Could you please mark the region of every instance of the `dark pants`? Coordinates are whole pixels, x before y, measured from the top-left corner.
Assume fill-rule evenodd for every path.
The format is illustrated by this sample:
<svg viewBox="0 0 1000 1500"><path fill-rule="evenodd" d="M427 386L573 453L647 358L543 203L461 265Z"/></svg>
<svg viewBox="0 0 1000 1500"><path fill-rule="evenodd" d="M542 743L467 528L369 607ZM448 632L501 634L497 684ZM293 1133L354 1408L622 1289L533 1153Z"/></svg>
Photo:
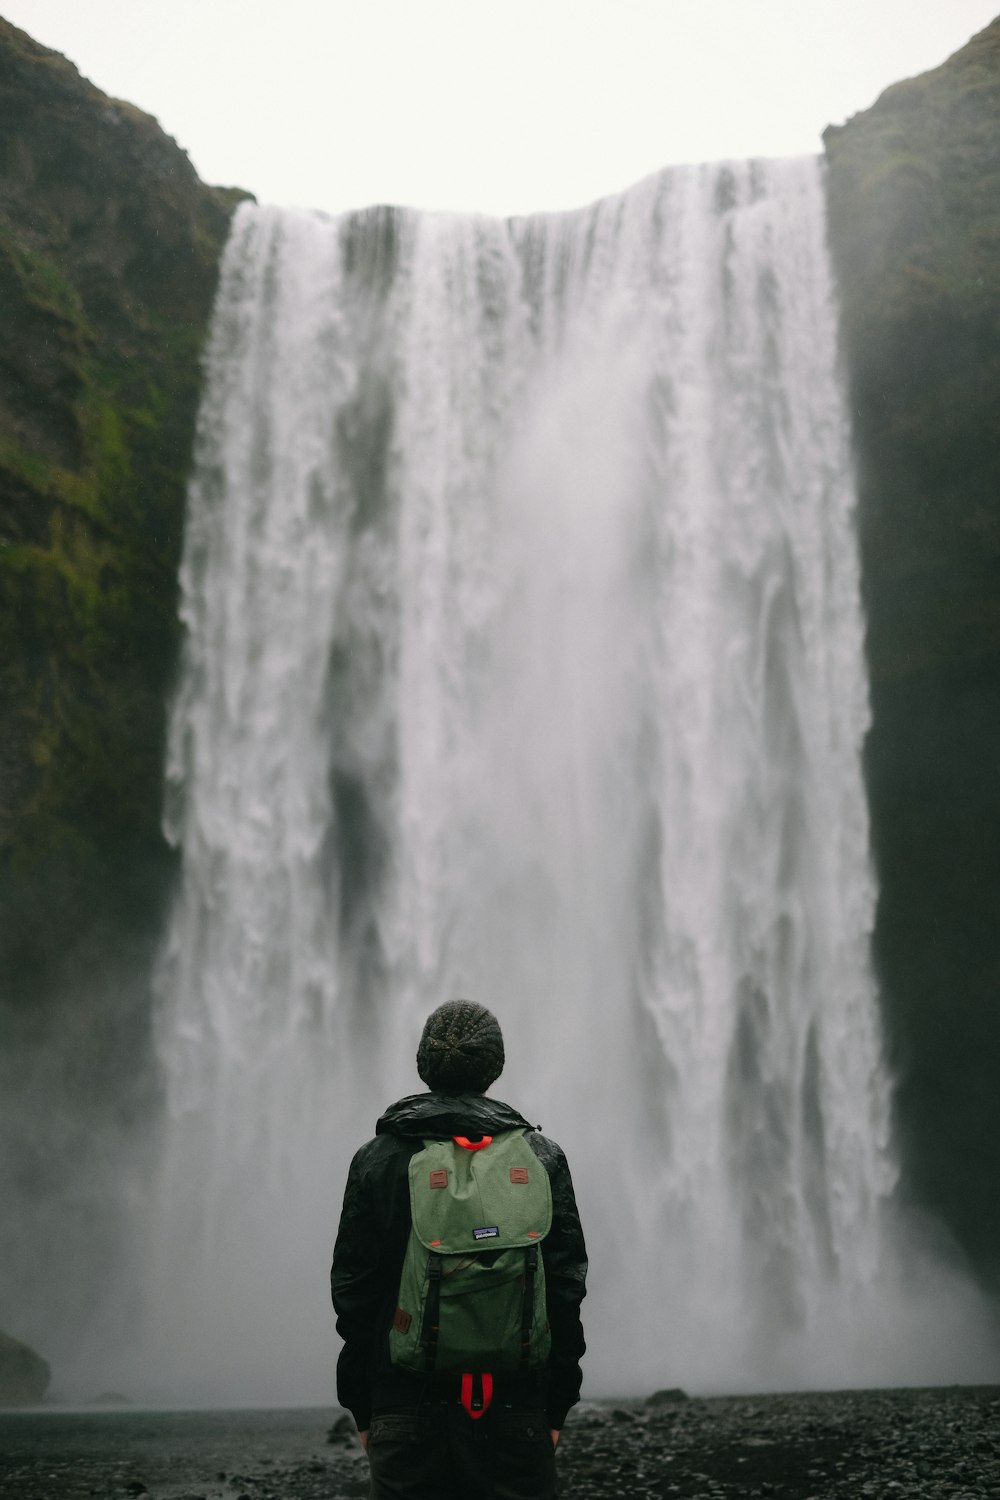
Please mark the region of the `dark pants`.
<svg viewBox="0 0 1000 1500"><path fill-rule="evenodd" d="M368 1452L371 1468L370 1500L482 1500L553 1500L556 1494L554 1449L544 1413L493 1406L478 1420L473 1420L457 1402L374 1414L370 1427Z"/></svg>

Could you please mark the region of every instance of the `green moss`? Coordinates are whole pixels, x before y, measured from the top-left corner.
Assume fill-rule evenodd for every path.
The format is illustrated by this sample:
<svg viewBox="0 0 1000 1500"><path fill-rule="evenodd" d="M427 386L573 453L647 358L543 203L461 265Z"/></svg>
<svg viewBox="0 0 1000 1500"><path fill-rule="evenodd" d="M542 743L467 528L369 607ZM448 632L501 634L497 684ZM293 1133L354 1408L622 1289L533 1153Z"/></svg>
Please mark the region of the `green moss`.
<svg viewBox="0 0 1000 1500"><path fill-rule="evenodd" d="M64 321L83 334L85 327L82 305L79 294L52 259L32 250L8 228L0 225L0 256L23 292L26 302L38 311L45 312Z"/></svg>
<svg viewBox="0 0 1000 1500"><path fill-rule="evenodd" d="M132 413L119 410L98 390L91 389L80 407L80 421L84 440L85 470L98 513L106 520L110 520L131 495L134 479L128 431Z"/></svg>
<svg viewBox="0 0 1000 1500"><path fill-rule="evenodd" d="M40 492L45 492L53 467L37 453L26 449L4 433L0 432L0 469L20 477L30 486Z"/></svg>

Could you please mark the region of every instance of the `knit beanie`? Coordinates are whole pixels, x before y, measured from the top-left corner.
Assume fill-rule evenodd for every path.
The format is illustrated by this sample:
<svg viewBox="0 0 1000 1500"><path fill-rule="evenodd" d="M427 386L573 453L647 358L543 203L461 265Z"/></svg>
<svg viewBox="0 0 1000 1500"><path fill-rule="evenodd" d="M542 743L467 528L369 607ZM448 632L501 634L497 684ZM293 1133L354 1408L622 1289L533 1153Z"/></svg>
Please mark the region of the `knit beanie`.
<svg viewBox="0 0 1000 1500"><path fill-rule="evenodd" d="M416 1055L418 1074L430 1090L448 1094L483 1093L501 1073L505 1059L502 1034L495 1016L483 1006L467 1000L453 1000L445 1003L432 1012L426 1021Z"/></svg>

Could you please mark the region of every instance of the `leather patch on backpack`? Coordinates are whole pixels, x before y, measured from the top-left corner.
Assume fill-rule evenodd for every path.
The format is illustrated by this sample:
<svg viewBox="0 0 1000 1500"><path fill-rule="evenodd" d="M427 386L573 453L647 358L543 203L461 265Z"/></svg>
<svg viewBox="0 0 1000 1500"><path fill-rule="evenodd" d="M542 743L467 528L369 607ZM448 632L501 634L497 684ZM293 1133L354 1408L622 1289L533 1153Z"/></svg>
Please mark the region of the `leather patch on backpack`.
<svg viewBox="0 0 1000 1500"><path fill-rule="evenodd" d="M393 1325L401 1334L406 1335L409 1331L412 1324L412 1315L397 1305L393 1320Z"/></svg>
<svg viewBox="0 0 1000 1500"><path fill-rule="evenodd" d="M429 1177L429 1186L433 1189L442 1189L447 1188L448 1184L449 1176L447 1169L435 1169L430 1172Z"/></svg>
<svg viewBox="0 0 1000 1500"><path fill-rule="evenodd" d="M527 1167L511 1167L509 1170L509 1176L511 1184L527 1184L529 1180L528 1171Z"/></svg>

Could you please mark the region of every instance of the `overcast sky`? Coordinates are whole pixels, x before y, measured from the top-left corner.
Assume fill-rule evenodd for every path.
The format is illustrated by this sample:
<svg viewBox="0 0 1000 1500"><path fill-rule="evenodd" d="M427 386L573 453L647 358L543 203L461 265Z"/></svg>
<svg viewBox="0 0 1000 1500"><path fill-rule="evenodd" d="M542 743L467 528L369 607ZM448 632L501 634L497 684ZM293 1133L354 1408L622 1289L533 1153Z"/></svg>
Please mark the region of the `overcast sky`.
<svg viewBox="0 0 1000 1500"><path fill-rule="evenodd" d="M939 64L1000 12L1000 0L280 0L0 0L0 14L66 55L100 88L150 111L186 150L205 181L244 186L266 201L336 210L378 201L500 213L575 206L619 189L666 164L731 157L795 155L820 151L822 128L866 107L891 83Z"/></svg>

